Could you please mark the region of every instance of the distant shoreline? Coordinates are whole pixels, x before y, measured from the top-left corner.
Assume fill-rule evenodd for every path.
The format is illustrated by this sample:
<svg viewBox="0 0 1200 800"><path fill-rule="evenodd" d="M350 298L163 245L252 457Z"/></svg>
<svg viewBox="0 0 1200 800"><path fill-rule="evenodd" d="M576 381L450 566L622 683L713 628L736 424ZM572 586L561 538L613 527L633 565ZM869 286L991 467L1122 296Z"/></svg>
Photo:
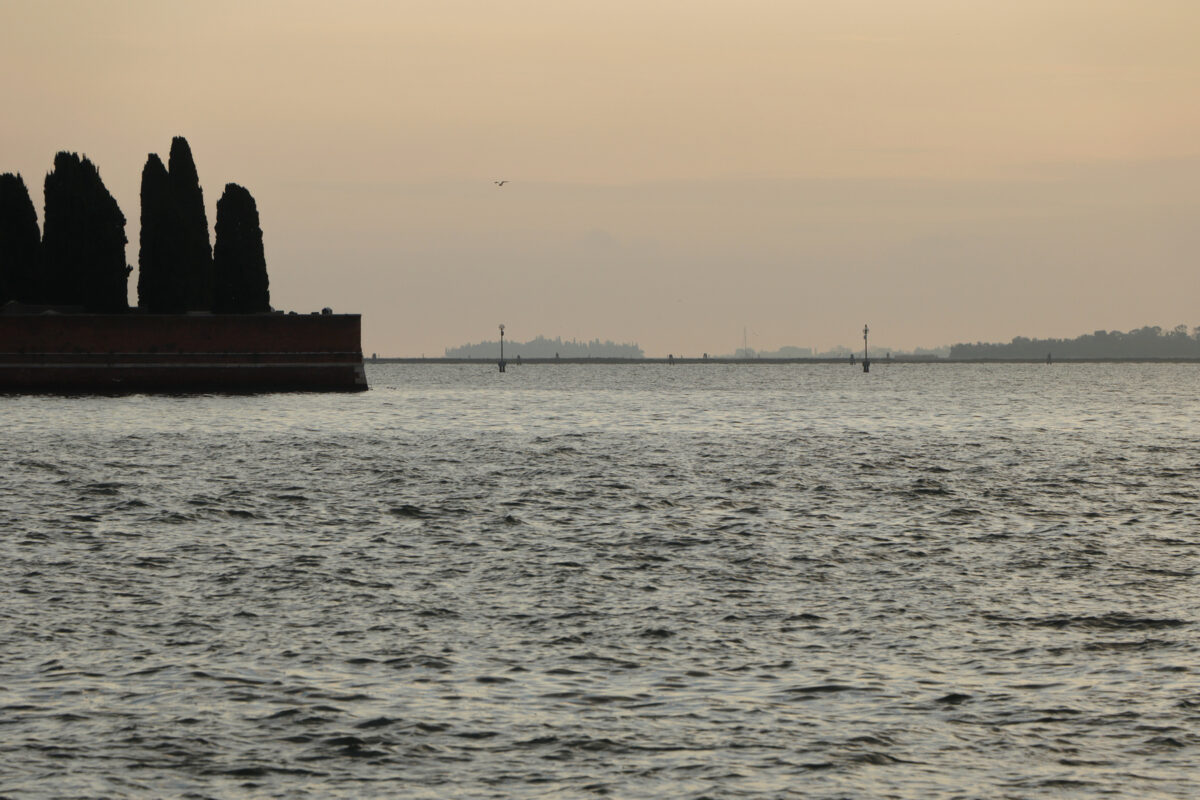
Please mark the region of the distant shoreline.
<svg viewBox="0 0 1200 800"><path fill-rule="evenodd" d="M691 365L777 365L782 364L859 366L862 361L859 357L852 363L846 358L673 358L574 357L570 358L539 358L505 359L508 366L571 364L614 365L641 365L660 364ZM1010 364L1046 364L1045 359L997 358L957 359L929 357L897 356L892 358L871 358L871 365ZM372 364L392 363L411 364L453 365L497 364L497 358L486 358L366 357L363 363ZM1055 358L1047 365L1089 363L1169 363L1200 364L1200 358L1170 357L1111 357L1107 358Z"/></svg>

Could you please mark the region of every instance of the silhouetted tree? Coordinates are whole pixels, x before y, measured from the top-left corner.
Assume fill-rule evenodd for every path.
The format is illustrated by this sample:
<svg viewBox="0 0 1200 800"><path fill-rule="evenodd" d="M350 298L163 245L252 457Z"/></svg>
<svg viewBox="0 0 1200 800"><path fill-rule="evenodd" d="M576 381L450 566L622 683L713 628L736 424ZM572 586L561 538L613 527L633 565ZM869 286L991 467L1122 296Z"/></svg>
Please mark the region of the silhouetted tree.
<svg viewBox="0 0 1200 800"><path fill-rule="evenodd" d="M7 173L0 176L0 305L10 301L35 302L39 299L39 288L41 244L36 211L21 175Z"/></svg>
<svg viewBox="0 0 1200 800"><path fill-rule="evenodd" d="M216 237L214 252L214 311L221 313L253 313L270 311L269 285L265 262L262 233L255 201L247 189L229 182L217 204Z"/></svg>
<svg viewBox="0 0 1200 800"><path fill-rule="evenodd" d="M140 191L140 222L138 266L139 270L137 287L139 307L155 313L184 310L179 308L170 308L165 296L165 287L168 277L170 221L168 214L170 207L170 186L168 173L160 158L152 153L148 157L142 171Z"/></svg>
<svg viewBox="0 0 1200 800"><path fill-rule="evenodd" d="M49 303L84 306L86 310L111 313L127 310L127 281L131 268L125 263L125 218L115 200L105 187L95 166L87 159L73 153L61 152L55 156L53 171L46 176L43 250L45 289L42 300Z"/></svg>
<svg viewBox="0 0 1200 800"><path fill-rule="evenodd" d="M184 137L175 137L172 141L167 168L156 154L150 154L142 172L138 294L140 306L153 313L181 313L191 310L211 310L213 289L212 252L203 196L190 147Z"/></svg>
<svg viewBox="0 0 1200 800"><path fill-rule="evenodd" d="M178 136L172 139L168 165L172 201L178 216L178 226L172 238L172 270L177 270L185 277L187 289L186 304L188 310L208 310L212 308L213 285L212 251L202 191L190 148L185 138Z"/></svg>
<svg viewBox="0 0 1200 800"><path fill-rule="evenodd" d="M152 313L182 313L188 310L188 276L181 270L178 262L179 216L173 199L168 171L157 154L150 154L143 169L140 195L141 205L139 254L138 305Z"/></svg>

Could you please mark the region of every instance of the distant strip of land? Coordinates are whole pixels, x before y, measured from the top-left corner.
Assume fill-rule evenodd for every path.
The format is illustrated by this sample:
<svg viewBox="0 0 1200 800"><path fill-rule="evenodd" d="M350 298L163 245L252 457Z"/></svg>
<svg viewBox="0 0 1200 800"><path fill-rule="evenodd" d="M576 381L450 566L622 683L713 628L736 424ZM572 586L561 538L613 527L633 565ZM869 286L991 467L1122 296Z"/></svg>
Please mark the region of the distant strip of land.
<svg viewBox="0 0 1200 800"><path fill-rule="evenodd" d="M781 364L798 365L824 365L833 364L847 366L861 365L861 358L851 362L845 358L751 358L747 359L727 358L635 358L584 357L580 358L537 358L505 359L508 366L538 365L589 364L646 365L650 364L757 365ZM953 364L1045 364L1114 363L1200 363L1200 357L1061 358L1048 362L1043 358L947 358L907 356L871 360L871 366L910 364L930 365ZM497 364L499 359L475 358L378 357L364 359L367 364L390 363L444 365Z"/></svg>
<svg viewBox="0 0 1200 800"><path fill-rule="evenodd" d="M1168 330L1158 326L1147 326L1126 332L1099 330L1070 339L1016 337L1006 343L963 343L934 348L896 349L875 340L870 347L874 363L1036 363L1046 361L1062 363L1113 362L1186 362L1200 360L1200 327L1193 328L1180 324ZM810 364L849 363L851 358L860 359L860 350L842 345L826 351L789 346L770 351L740 348L732 353L703 356L699 358L646 358L641 346L594 339L588 342L566 341L539 336L527 342L507 341L486 341L445 350L444 359L447 363L467 363L497 361L500 353L509 353L508 363L593 363L727 363Z"/></svg>

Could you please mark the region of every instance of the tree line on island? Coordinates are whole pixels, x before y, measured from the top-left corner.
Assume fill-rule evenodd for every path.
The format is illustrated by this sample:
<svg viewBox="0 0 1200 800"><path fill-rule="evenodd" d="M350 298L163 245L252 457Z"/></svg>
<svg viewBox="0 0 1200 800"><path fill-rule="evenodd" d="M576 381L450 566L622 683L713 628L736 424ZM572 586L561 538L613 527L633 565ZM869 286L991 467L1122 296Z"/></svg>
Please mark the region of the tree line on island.
<svg viewBox="0 0 1200 800"><path fill-rule="evenodd" d="M174 137L166 166L156 153L149 155L142 173L140 194L141 206L137 293L139 309L148 313L173 314L190 312L257 313L270 311L269 288L260 222L254 197L242 186L229 182L216 206L215 245L211 245L202 190L190 148L184 137ZM39 234L36 210L20 174L0 174L0 306L10 302L36 306L73 307L96 313L128 312L128 280L133 268L125 262L126 219L90 160L75 153L59 152L44 184L43 230Z"/></svg>
<svg viewBox="0 0 1200 800"><path fill-rule="evenodd" d="M1200 326L1189 331L1186 325L1181 324L1168 331L1158 326L1147 326L1127 332L1100 330L1071 339L1038 339L1017 336L1010 343L994 343L954 344L950 350L950 358L967 360L992 359L1038 360L1049 357L1067 359L1109 359L1200 358Z"/></svg>

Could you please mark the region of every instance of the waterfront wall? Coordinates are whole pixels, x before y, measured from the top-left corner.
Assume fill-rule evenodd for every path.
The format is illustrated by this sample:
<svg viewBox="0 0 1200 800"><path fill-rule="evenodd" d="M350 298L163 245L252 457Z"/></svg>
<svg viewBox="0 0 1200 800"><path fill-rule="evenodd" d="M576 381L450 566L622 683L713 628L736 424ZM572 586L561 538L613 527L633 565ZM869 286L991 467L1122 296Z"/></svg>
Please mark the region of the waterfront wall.
<svg viewBox="0 0 1200 800"><path fill-rule="evenodd" d="M214 391L359 390L367 388L361 353L361 319L359 315L165 315L16 314L0 316L0 391Z"/></svg>

